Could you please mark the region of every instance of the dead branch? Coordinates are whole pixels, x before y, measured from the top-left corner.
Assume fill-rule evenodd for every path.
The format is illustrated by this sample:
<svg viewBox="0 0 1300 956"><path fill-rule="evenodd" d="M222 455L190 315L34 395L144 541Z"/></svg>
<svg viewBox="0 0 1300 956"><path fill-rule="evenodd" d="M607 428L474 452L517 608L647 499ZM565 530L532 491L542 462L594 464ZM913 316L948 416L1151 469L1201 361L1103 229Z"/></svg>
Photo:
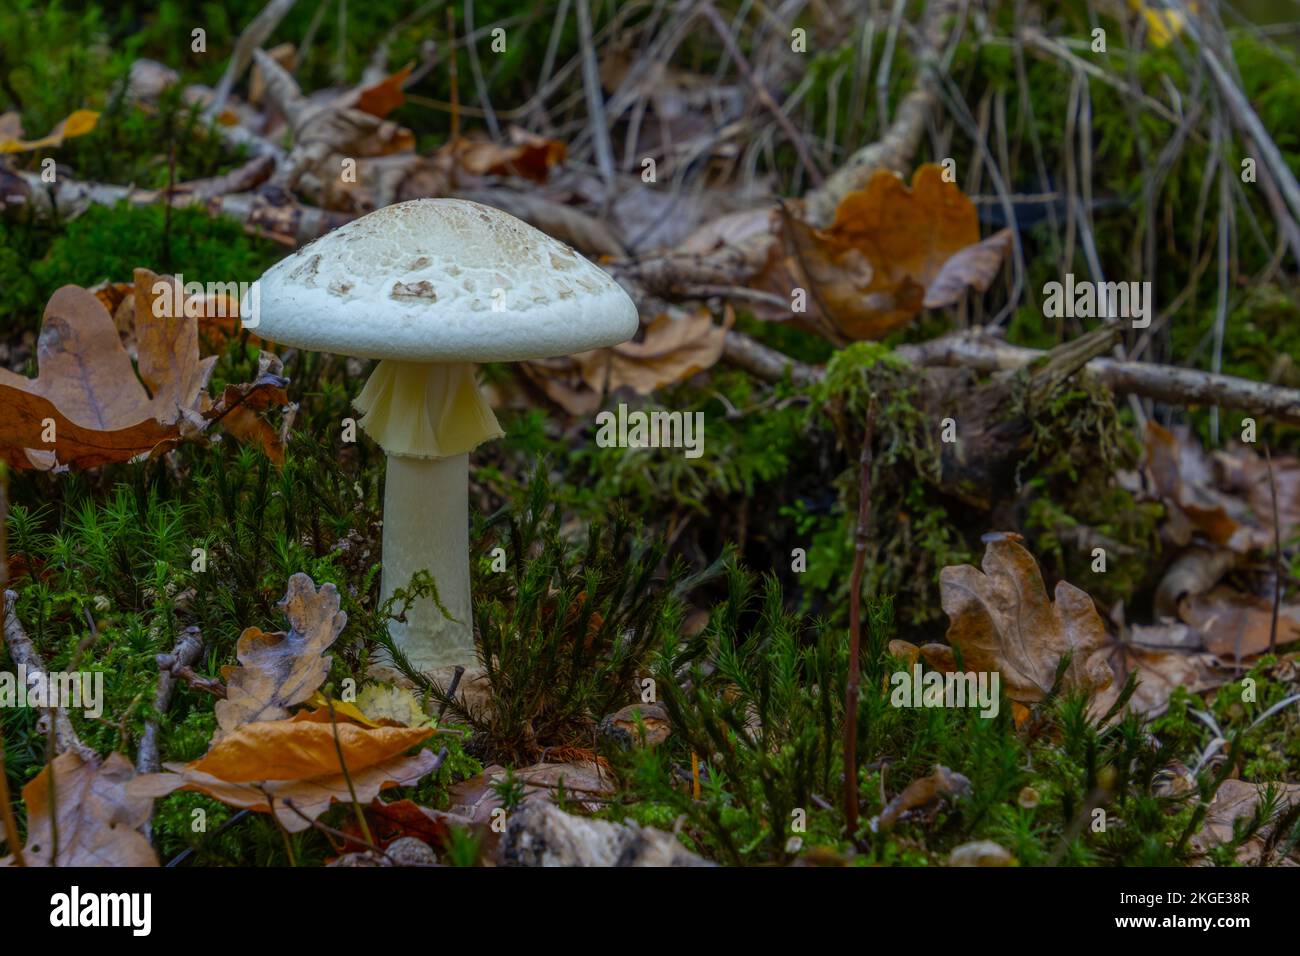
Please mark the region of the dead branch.
<svg viewBox="0 0 1300 956"><path fill-rule="evenodd" d="M1114 392L1137 395L1180 406L1200 405L1228 407L1291 425L1300 425L1300 390L1188 368L1099 357L1087 361L1086 370ZM1047 352L1011 345L983 331L953 333L921 344L900 346L895 353L914 365L963 367L982 372L1011 371L1042 359ZM765 381L778 382L788 371L796 384L816 381L824 375L824 369L799 362L737 331L728 331L722 357Z"/></svg>
<svg viewBox="0 0 1300 956"><path fill-rule="evenodd" d="M29 680L47 681L47 669L17 616L17 593L7 589L4 593L4 637L10 656L15 664L25 668ZM98 755L81 741L65 711L57 707L44 708L38 726L46 729L53 720L54 739L57 752L61 753L71 750L87 761L98 761Z"/></svg>
<svg viewBox="0 0 1300 956"><path fill-rule="evenodd" d="M227 695L226 687L220 680L205 677L197 673L190 664L185 663L172 654L156 656L156 662L160 672L182 680L192 689L207 693L219 699L225 699Z"/></svg>
<svg viewBox="0 0 1300 956"><path fill-rule="evenodd" d="M190 667L197 660L203 649L203 641L199 628L192 626L185 629L169 655L159 655L159 661L176 662L172 667L161 667L153 705L153 713L146 721L139 745L136 767L138 773L152 773L160 771L159 729L161 717L168 711L176 684L175 666Z"/></svg>
<svg viewBox="0 0 1300 956"><path fill-rule="evenodd" d="M252 60L254 54L263 44L294 5L297 0L271 0L248 25L237 40L231 59L204 114L205 120L212 121L220 114L233 86L240 79Z"/></svg>
<svg viewBox="0 0 1300 956"><path fill-rule="evenodd" d="M247 231L263 235L287 245L299 245L315 239L354 217L299 203L281 189L257 188L266 182L276 167L273 157L261 156L221 176L179 184L173 189L172 204L175 208L202 207L212 216L226 216L242 223ZM144 190L133 187L81 181L64 176L53 183L42 182L39 173L0 171L0 214L25 208L42 218L74 219L92 205L113 206L124 200L137 207L165 202L167 190Z"/></svg>

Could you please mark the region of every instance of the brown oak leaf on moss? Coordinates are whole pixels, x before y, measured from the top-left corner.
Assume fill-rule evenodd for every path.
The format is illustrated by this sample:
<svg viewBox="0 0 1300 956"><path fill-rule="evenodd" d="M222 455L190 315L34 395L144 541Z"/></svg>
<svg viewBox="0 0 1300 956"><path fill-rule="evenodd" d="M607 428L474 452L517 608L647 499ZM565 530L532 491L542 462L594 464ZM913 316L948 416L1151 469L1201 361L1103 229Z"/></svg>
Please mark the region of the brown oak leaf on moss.
<svg viewBox="0 0 1300 956"><path fill-rule="evenodd" d="M340 598L334 585L326 583L317 589L309 576L299 573L289 579L286 596L279 603L291 626L287 632L266 633L255 627L246 628L237 642L236 651L239 666L227 665L221 673L227 683L227 698L216 703L215 712L218 724L217 739L250 722L273 720L288 717L290 706L306 701L322 685L331 664L325 653L343 630L348 617L340 609Z"/></svg>
<svg viewBox="0 0 1300 956"><path fill-rule="evenodd" d="M37 347L38 376L32 380L0 368L0 456L16 468L90 467L127 460L168 447L181 437L177 422L186 410L195 410L210 367L187 365L175 379L154 364L150 366L168 386L153 398L138 379L108 311L93 294L75 286L65 286L55 292L47 305Z"/></svg>
<svg viewBox="0 0 1300 956"><path fill-rule="evenodd" d="M919 654L931 666L948 672L959 669L953 648L961 650L961 670L999 672L1002 689L1013 702L1027 706L1042 700L1052 687L1059 662L1069 652L1072 656L1063 680L1063 688L1100 691L1110 686L1115 676L1105 658L1108 652L1106 628L1088 594L1064 581L1057 582L1054 602L1049 598L1036 560L1013 536L1001 535L988 541L981 568L965 565L944 567L940 574L941 605L951 621L947 634L948 645L928 644L918 649L902 641L891 642L890 652L913 663Z"/></svg>
<svg viewBox="0 0 1300 956"><path fill-rule="evenodd" d="M957 303L969 286L984 292L995 278L1011 245L1011 232L1005 229L981 241L975 207L956 185L945 181L941 167L927 163L915 171L910 189L894 172L877 170L865 189L847 194L839 204L833 224L821 230L798 218L798 207L791 204L777 222L778 239L769 246L768 261L754 284L785 299L797 288L807 291L807 314L812 324L830 337L845 340L878 339L910 322L924 308L939 308Z"/></svg>
<svg viewBox="0 0 1300 956"><path fill-rule="evenodd" d="M20 469L88 468L158 454L222 421L237 439L260 442L273 460L283 461L283 442L274 432L249 419L254 410L289 404L277 359L261 368L256 382L227 387L215 404L205 392L216 356L201 357L199 343L200 320L192 315L171 315L166 307L154 308L165 286L176 288L176 279L136 269L134 283L103 285L93 292L70 285L57 290L47 304L37 345L38 376L33 379L0 368L0 460Z"/></svg>
<svg viewBox="0 0 1300 956"><path fill-rule="evenodd" d="M114 753L102 761L86 760L71 750L60 755L22 788L27 815L27 841L22 852L24 866L158 866L158 861L148 840L139 830L149 819L153 799L129 792L128 786L136 776L134 767L122 754ZM14 856L0 858L0 866L15 865ZM50 773L54 773L53 809L51 805ZM57 828L57 859L53 858Z"/></svg>

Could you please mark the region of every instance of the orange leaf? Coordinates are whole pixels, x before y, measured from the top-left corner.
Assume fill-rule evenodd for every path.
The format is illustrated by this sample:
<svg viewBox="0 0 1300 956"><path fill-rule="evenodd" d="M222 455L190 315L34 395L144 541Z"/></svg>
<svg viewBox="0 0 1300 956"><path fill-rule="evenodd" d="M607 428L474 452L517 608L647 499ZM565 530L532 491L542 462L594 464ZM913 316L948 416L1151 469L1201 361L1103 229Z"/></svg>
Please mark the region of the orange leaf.
<svg viewBox="0 0 1300 956"><path fill-rule="evenodd" d="M412 67L409 63L399 71L360 91L354 107L379 118L384 118L395 109L399 107L405 102L402 87L404 82L411 72Z"/></svg>
<svg viewBox="0 0 1300 956"><path fill-rule="evenodd" d="M833 334L845 339L877 339L908 323L925 307L939 307L955 303L969 286L986 291L1010 246L1010 232L1003 231L980 243L976 208L954 184L945 181L940 166L927 163L916 170L910 188L890 170L877 171L863 190L847 194L840 202L833 224L821 230L792 215L783 217L782 241L773 244L757 285L788 299L794 288L806 289L813 318L828 324Z"/></svg>
<svg viewBox="0 0 1300 956"><path fill-rule="evenodd" d="M225 735L202 757L188 765L189 769L232 783L243 783L266 780L304 780L341 773L334 732L336 727L345 766L349 773L384 763L434 734L433 727L388 727L366 728L344 721L335 725L315 720L274 720L244 724Z"/></svg>

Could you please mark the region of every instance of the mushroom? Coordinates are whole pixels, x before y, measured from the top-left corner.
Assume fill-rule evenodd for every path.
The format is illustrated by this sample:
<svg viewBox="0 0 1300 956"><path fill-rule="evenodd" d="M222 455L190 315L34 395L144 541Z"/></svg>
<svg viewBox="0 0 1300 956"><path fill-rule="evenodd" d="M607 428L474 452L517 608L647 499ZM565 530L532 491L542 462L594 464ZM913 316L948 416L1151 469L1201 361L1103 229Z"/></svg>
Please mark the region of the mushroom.
<svg viewBox="0 0 1300 956"><path fill-rule="evenodd" d="M475 363L556 357L627 341L638 329L637 309L625 291L608 275L562 243L498 209L459 199L421 199L384 207L323 236L271 267L260 280L259 336L287 346L380 360L354 404L365 415L357 422L386 452L381 594L384 601L422 569L430 571L450 619L430 599L419 599L389 629L394 642L416 669L428 674L474 664L468 553L468 453L482 442L504 435L475 381Z"/></svg>

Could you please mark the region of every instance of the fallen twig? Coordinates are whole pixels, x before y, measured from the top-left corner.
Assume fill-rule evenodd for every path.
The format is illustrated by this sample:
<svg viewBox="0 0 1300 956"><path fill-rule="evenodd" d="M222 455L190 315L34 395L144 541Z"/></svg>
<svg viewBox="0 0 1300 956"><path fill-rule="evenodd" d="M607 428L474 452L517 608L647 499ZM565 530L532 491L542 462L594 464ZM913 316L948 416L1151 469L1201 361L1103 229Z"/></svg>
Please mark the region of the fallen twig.
<svg viewBox="0 0 1300 956"><path fill-rule="evenodd" d="M859 468L859 503L854 539L854 557L849 586L849 624L850 636L848 670L846 684L843 745L844 751L844 805L846 834L850 840L854 839L858 823L857 744L857 716L861 675L860 669L862 582L870 530L870 482L876 408L873 396L869 402Z"/></svg>
<svg viewBox="0 0 1300 956"><path fill-rule="evenodd" d="M4 593L4 637L10 656L15 664L26 668L28 680L48 683L47 669L17 615L17 593L7 589ZM98 755L81 741L65 711L57 707L46 707L41 722L49 726L53 738L55 754L72 750L85 761L98 761Z"/></svg>
<svg viewBox="0 0 1300 956"><path fill-rule="evenodd" d="M1179 406L1197 405L1229 407L1291 425L1300 425L1300 390L1189 368L1100 357L1087 362L1086 370L1114 392L1143 396ZM914 365L963 367L983 372L1012 371L1043 358L1047 352L1011 345L978 330L954 333L920 344L899 346L895 354ZM796 385L819 380L824 374L822 367L806 365L735 330L727 332L723 353L725 359L767 381L778 382L788 371Z"/></svg>
<svg viewBox="0 0 1300 956"><path fill-rule="evenodd" d="M158 739L160 718L168 710L176 684L176 666L189 667L197 660L203 649L203 641L199 628L192 626L185 629L169 655L159 655L157 661L168 661L168 667L161 667L151 716L146 719L137 754L136 769L141 774L158 772L160 768L160 759Z"/></svg>

